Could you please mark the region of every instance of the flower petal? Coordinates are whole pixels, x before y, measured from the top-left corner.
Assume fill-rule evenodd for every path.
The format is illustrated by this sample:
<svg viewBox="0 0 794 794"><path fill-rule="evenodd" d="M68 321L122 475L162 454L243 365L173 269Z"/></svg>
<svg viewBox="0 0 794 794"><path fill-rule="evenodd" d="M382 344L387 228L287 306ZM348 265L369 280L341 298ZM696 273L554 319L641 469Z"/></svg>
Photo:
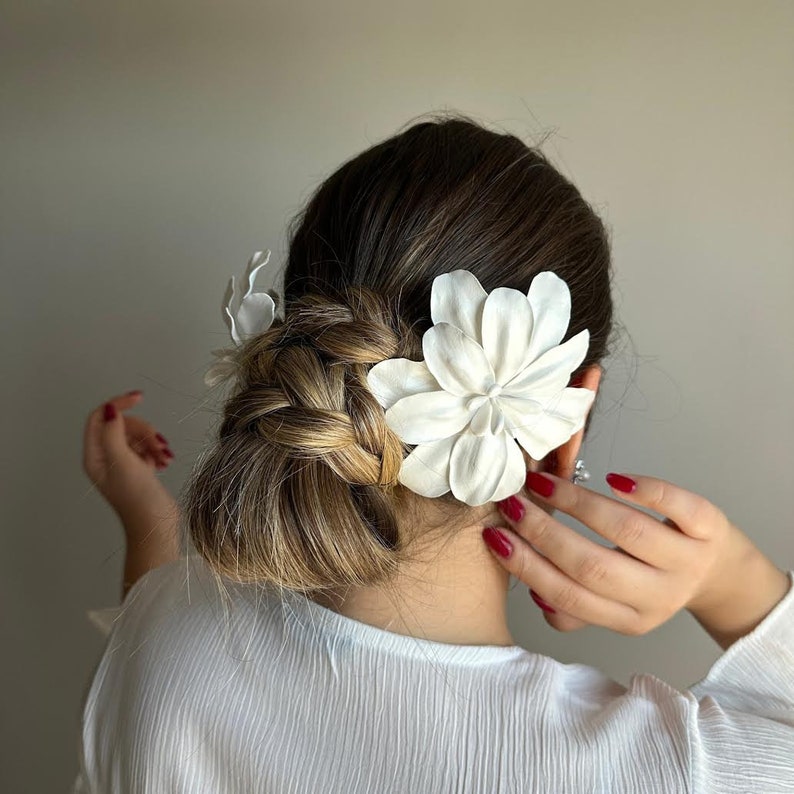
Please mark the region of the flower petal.
<svg viewBox="0 0 794 794"><path fill-rule="evenodd" d="M405 486L419 494L426 497L437 497L449 491L449 476L450 454L454 443L457 439L456 434L433 442L418 445L403 461L398 479Z"/></svg>
<svg viewBox="0 0 794 794"><path fill-rule="evenodd" d="M230 331L234 343L238 346L243 343L244 337L260 333L272 324L275 305L271 309L261 304L268 304L264 299L258 298L248 307L241 318L241 310L248 299L254 297L252 291L257 273L268 262L270 255L270 250L263 261L259 261L264 253L258 250L249 260L246 270L248 285L246 290L238 299L234 275L231 279L224 297L223 309L224 319ZM261 320L253 321L260 309L265 310ZM267 326L261 327L268 315ZM272 297L268 296L269 302L273 302ZM257 329L247 331L243 329Z"/></svg>
<svg viewBox="0 0 794 794"><path fill-rule="evenodd" d="M559 418L547 417L532 428L513 431L516 439L532 458L539 461L545 458L552 450L556 449L570 439L572 435L576 432L571 423Z"/></svg>
<svg viewBox="0 0 794 794"><path fill-rule="evenodd" d="M254 283L258 272L269 260L271 252L268 250L263 261L259 262L262 256L264 255L262 251L256 251L249 261L247 266L248 276L248 286L247 290L243 296L243 299L252 294Z"/></svg>
<svg viewBox="0 0 794 794"><path fill-rule="evenodd" d="M450 487L454 496L461 501L472 506L477 506L493 500L495 494L518 481L518 491L521 486L520 474L525 473L523 458L518 450L519 466L520 472L516 467L517 457L507 444L516 446L513 440L504 433L496 436L489 434L478 436L465 431L459 436L452 449L449 475Z"/></svg>
<svg viewBox="0 0 794 794"><path fill-rule="evenodd" d="M505 425L505 418L497 403L492 404L493 409L491 419L490 432L494 435L498 435L504 431Z"/></svg>
<svg viewBox="0 0 794 794"><path fill-rule="evenodd" d="M399 400L385 412L385 422L404 442L412 444L422 444L442 439L459 432L469 421L471 413L466 406L469 398L456 396L442 390L410 395Z"/></svg>
<svg viewBox="0 0 794 794"><path fill-rule="evenodd" d="M520 447L512 437L503 432L499 437L504 438L508 457L502 478L488 501L498 501L519 492L524 485L527 473L526 466Z"/></svg>
<svg viewBox="0 0 794 794"><path fill-rule="evenodd" d="M562 389L559 395L544 406L544 413L573 423L572 435L584 426L587 415L596 397L596 391L584 388L569 388Z"/></svg>
<svg viewBox="0 0 794 794"><path fill-rule="evenodd" d="M544 271L534 277L527 295L532 311L534 322L531 342L527 351L527 362L531 362L558 344L563 338L568 328L571 310L571 296L566 282L551 271Z"/></svg>
<svg viewBox="0 0 794 794"><path fill-rule="evenodd" d="M585 358L589 343L589 330L585 329L565 342L552 348L531 363L504 386L504 391L512 395L523 396L541 401L552 396L561 390L568 382L571 374Z"/></svg>
<svg viewBox="0 0 794 794"><path fill-rule="evenodd" d="M414 361L403 358L387 359L376 364L370 369L367 375L368 384L380 404L387 409L399 400L407 396L423 392L438 391L441 387L431 373L424 361Z"/></svg>
<svg viewBox="0 0 794 794"><path fill-rule="evenodd" d="M431 289L430 308L433 324L450 323L479 344L482 342L481 331L482 313L487 294L474 274L468 271L460 269L436 277L433 281Z"/></svg>
<svg viewBox="0 0 794 794"><path fill-rule="evenodd" d="M235 277L231 276L224 301L224 319L230 331L234 343L239 346L242 342L236 328L235 321L235 316L237 309L235 301L236 297L235 284Z"/></svg>
<svg viewBox="0 0 794 794"><path fill-rule="evenodd" d="M496 399L497 406L508 421L507 422L508 426L512 423L533 423L537 417L543 416L544 408L544 403L530 398L526 398L509 394L503 392Z"/></svg>
<svg viewBox="0 0 794 794"><path fill-rule="evenodd" d="M505 420L505 430L512 438L516 439L533 458L539 460L532 450L538 451L539 447L534 440L534 429L542 426L545 416L542 403L503 394L498 397L498 403Z"/></svg>
<svg viewBox="0 0 794 794"><path fill-rule="evenodd" d="M484 402L474 413L471 419L469 429L474 435L480 436L490 432L493 410L492 400L484 397Z"/></svg>
<svg viewBox="0 0 794 794"><path fill-rule="evenodd" d="M584 426L587 413L595 397L595 392L587 389L567 388L562 390L558 398L552 399L540 414L535 415L523 414L515 409L515 403L500 399L503 412L506 418L508 431L535 460L541 460L551 451L567 441Z"/></svg>
<svg viewBox="0 0 794 794"><path fill-rule="evenodd" d="M275 303L272 297L266 293L254 293L244 297L236 316L238 334L244 339L260 334L269 328L273 321L275 310Z"/></svg>
<svg viewBox="0 0 794 794"><path fill-rule="evenodd" d="M458 328L445 321L430 328L424 333L422 341L424 359L429 369L444 390L459 396L484 393L495 381L492 367L480 345Z"/></svg>
<svg viewBox="0 0 794 794"><path fill-rule="evenodd" d="M533 312L526 295L515 289L500 287L493 290L488 296L484 305L482 317L482 346L488 359L492 364L497 382L503 384L523 369L532 359L528 358L533 329Z"/></svg>

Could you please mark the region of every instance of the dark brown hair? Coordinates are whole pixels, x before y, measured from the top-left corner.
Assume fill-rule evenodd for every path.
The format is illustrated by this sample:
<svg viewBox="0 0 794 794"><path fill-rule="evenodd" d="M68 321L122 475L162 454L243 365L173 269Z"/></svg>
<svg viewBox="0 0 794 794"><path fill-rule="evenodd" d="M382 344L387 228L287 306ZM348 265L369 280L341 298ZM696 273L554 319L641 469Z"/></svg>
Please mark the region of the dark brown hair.
<svg viewBox="0 0 794 794"><path fill-rule="evenodd" d="M235 351L239 375L226 404L217 440L198 460L183 495L185 521L196 548L216 572L239 581L269 583L307 593L354 585L386 583L411 554L404 530L407 508L432 501L453 523L471 509L448 494L433 500L420 498L396 482L401 462L410 449L385 424L384 411L368 388L366 374L373 364L391 357L422 358L421 336L431 325L429 292L435 276L461 268L473 273L488 293L499 285L527 292L535 274L551 269L568 284L571 294L571 321L563 342L587 327L590 335L588 354L571 380L607 356L612 326L610 244L604 224L574 186L540 152L513 135L491 131L466 116L456 114L423 120L347 161L321 184L292 225L283 289L283 318Z"/></svg>

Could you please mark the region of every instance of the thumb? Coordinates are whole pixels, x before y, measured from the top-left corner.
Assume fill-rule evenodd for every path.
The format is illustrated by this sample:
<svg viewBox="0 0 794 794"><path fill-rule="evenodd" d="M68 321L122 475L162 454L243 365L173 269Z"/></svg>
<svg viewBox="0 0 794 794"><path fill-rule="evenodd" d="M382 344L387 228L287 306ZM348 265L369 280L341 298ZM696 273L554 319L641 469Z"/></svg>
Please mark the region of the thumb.
<svg viewBox="0 0 794 794"><path fill-rule="evenodd" d="M100 436L102 444L109 459L116 461L121 460L131 453L126 437L124 416L116 403L112 401L104 404L101 413L101 429Z"/></svg>
<svg viewBox="0 0 794 794"><path fill-rule="evenodd" d="M109 464L119 461L127 454L134 454L127 444L125 419L121 413L123 409L133 407L140 399L140 392L131 392L113 398L93 409L86 420L83 437L83 467L90 480L97 485L107 476ZM112 417L106 420L105 416Z"/></svg>

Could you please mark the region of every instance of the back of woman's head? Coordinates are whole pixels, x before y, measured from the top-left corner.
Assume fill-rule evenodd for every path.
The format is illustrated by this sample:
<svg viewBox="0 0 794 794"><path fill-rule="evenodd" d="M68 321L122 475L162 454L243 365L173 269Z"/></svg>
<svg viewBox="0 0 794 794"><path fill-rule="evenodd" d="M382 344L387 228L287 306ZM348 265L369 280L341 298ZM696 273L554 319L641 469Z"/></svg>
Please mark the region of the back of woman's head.
<svg viewBox="0 0 794 794"><path fill-rule="evenodd" d="M527 292L535 274L550 269L567 283L571 294L571 318L565 340L589 328L589 350L571 380L606 357L612 326L610 250L606 228L577 190L541 153L512 135L492 132L466 117L455 115L418 123L351 159L325 180L293 222L283 289L283 317L236 350L238 379L226 403L217 441L199 459L183 493L185 523L197 550L218 573L240 581L269 583L304 592L388 582L412 554L405 530L409 509L430 501L449 518L449 529L471 509L448 493L429 501L407 490L397 480L402 460L412 450L387 426L382 407L368 387L367 374L372 365L389 358L422 359L422 334L431 326L430 293L434 277L462 268L474 274L487 292L501 286Z"/></svg>

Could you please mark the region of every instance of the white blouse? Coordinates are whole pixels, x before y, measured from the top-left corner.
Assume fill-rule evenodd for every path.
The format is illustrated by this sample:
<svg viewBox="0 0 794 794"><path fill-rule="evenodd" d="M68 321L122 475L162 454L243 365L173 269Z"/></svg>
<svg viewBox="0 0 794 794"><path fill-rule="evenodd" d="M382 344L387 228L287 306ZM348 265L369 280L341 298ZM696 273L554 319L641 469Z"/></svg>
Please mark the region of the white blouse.
<svg viewBox="0 0 794 794"><path fill-rule="evenodd" d="M566 664L519 647L454 645L404 636L350 619L292 592L228 583L231 602L226 603L201 558L192 555L150 571L135 583L119 608L89 613L110 635L84 703L79 772L73 793L221 794L398 793L497 792L560 794L773 794L794 791L794 571L787 572L793 587L762 623L722 654L702 681L682 692L650 674L632 674L628 688L585 664Z"/></svg>

